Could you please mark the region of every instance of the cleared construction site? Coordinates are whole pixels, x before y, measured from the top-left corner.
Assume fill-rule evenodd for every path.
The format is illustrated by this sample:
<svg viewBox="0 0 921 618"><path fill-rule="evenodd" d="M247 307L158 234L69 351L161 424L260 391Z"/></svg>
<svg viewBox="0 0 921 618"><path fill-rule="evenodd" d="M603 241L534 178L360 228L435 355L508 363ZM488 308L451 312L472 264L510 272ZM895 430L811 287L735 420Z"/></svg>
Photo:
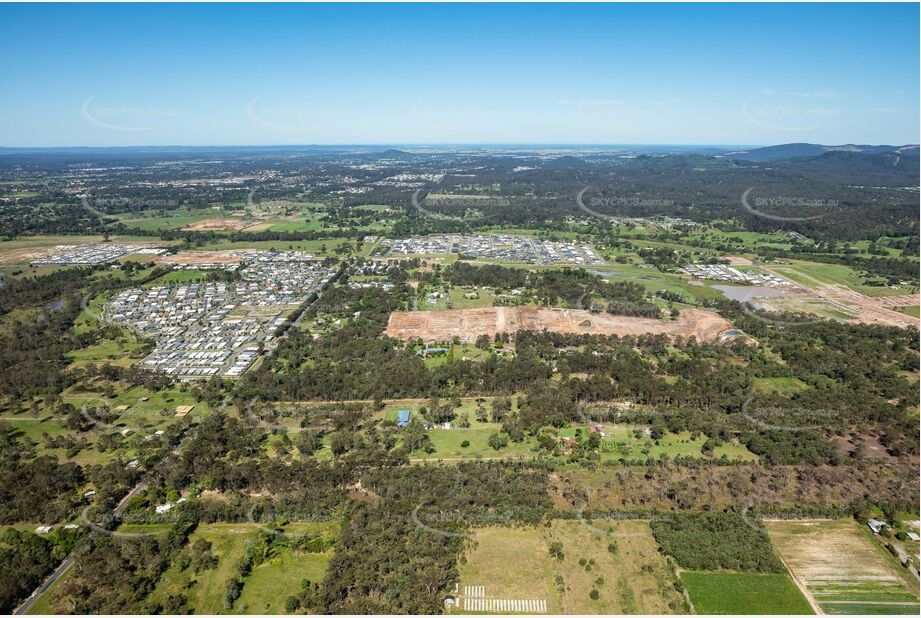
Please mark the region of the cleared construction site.
<svg viewBox="0 0 921 618"><path fill-rule="evenodd" d="M404 340L419 338L427 342L449 341L456 337L469 344L482 334L511 333L522 330L601 335L636 336L647 334L663 334L672 338L693 336L699 341L713 340L732 328L731 323L716 313L694 308L682 309L677 319L662 319L620 316L581 310L540 307L487 307L444 311L398 311L391 313L385 335Z"/></svg>

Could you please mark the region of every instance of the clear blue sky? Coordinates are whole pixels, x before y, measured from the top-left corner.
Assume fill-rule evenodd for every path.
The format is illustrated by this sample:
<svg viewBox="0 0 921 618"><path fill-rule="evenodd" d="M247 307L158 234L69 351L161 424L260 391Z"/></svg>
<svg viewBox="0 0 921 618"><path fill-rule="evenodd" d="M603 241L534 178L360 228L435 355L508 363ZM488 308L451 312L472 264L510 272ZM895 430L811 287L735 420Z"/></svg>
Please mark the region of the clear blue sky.
<svg viewBox="0 0 921 618"><path fill-rule="evenodd" d="M917 4L703 5L174 5L5 5L0 5L0 85L0 146L496 143L767 144L801 141L824 143L917 143L919 132L919 8Z"/></svg>

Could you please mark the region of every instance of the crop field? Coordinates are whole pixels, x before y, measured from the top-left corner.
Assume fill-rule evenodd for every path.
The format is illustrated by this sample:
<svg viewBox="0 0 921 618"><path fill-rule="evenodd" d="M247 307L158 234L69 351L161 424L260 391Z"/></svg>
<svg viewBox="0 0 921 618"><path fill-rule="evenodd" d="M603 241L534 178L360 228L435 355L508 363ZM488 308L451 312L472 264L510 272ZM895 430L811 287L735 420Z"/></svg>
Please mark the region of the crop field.
<svg viewBox="0 0 921 618"><path fill-rule="evenodd" d="M694 336L700 341L710 341L732 327L729 322L715 313L699 309L684 309L676 320L617 316L581 310L557 309L538 307L494 307L443 311L398 311L391 313L385 333L389 336L406 340L417 337L429 342L449 341L456 337L466 342L473 342L478 335L527 330L540 331L546 329L554 332L627 336L649 333L688 337Z"/></svg>
<svg viewBox="0 0 921 618"><path fill-rule="evenodd" d="M550 527L518 529L495 527L477 529L470 540L459 568L461 593L469 586L482 586L487 599L546 599L547 613L588 614L638 613L678 613L686 610L683 597L675 588L675 577L657 548L647 523L638 521L621 521L594 528L574 520L554 520ZM550 555L551 544L560 548L562 559Z"/></svg>
<svg viewBox="0 0 921 618"><path fill-rule="evenodd" d="M813 614L809 604L786 573L701 572L681 572L681 578L686 587L696 613L702 614Z"/></svg>
<svg viewBox="0 0 921 618"><path fill-rule="evenodd" d="M917 583L911 584L899 566L856 521L848 519L832 521L788 522L764 522L769 534L778 552L794 576L803 584L825 613L842 614L883 613L919 613Z"/></svg>

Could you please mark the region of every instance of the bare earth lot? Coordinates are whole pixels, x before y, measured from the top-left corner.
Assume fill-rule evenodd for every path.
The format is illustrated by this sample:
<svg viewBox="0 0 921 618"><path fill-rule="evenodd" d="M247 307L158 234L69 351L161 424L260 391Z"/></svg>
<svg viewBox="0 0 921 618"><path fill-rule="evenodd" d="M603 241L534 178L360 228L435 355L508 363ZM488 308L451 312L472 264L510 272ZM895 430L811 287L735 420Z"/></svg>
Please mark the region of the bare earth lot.
<svg viewBox="0 0 921 618"><path fill-rule="evenodd" d="M181 229L189 231L238 231L246 228L254 224L254 221L249 220L226 218L209 218L188 225Z"/></svg>
<svg viewBox="0 0 921 618"><path fill-rule="evenodd" d="M731 324L716 313L699 309L682 309L679 317L675 320L618 316L581 310L534 307L488 307L482 308L440 311L399 311L391 313L385 333L389 336L405 340L417 337L429 342L450 340L456 336L465 342L473 342L479 335L528 330L536 331L547 330L562 333L570 333L625 336L629 335L662 334L672 337L696 337L698 341L712 340L731 328Z"/></svg>
<svg viewBox="0 0 921 618"><path fill-rule="evenodd" d="M229 264L238 263L242 260L234 251L197 251L191 252L185 251L170 255L165 255L157 257L154 262L159 264L180 265L207 264Z"/></svg>

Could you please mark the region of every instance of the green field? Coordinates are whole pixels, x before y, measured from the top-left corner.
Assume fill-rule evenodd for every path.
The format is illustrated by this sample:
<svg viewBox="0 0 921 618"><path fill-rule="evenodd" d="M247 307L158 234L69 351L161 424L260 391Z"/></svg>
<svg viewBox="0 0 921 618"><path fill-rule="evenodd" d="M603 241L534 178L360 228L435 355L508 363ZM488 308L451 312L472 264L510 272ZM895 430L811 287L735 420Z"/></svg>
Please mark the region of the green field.
<svg viewBox="0 0 921 618"><path fill-rule="evenodd" d="M823 603L821 607L824 613L831 615L918 615L919 609L918 605L905 604L907 605L860 603Z"/></svg>
<svg viewBox="0 0 921 618"><path fill-rule="evenodd" d="M777 377L773 378L752 378L752 391L757 394L776 394L784 396L790 396L810 389L808 385L797 378L793 377Z"/></svg>
<svg viewBox="0 0 921 618"><path fill-rule="evenodd" d="M864 280L852 268L843 265L801 261L796 260L789 265L772 265L771 269L788 278L807 287L826 284L845 286L869 296L883 296L905 294L912 292L911 286L901 286L894 288L883 286L869 286L864 284Z"/></svg>
<svg viewBox="0 0 921 618"><path fill-rule="evenodd" d="M322 582L333 553L306 553L296 554L288 549L282 549L277 555L266 562L257 566L246 579L243 591L235 606L238 611L248 614L285 614L285 600L301 588L302 580L306 579L315 583Z"/></svg>
<svg viewBox="0 0 921 618"><path fill-rule="evenodd" d="M630 425L616 425L608 423L604 425L607 437L601 439L601 461L610 461L642 459L659 459L665 456L672 458L679 456L688 457L704 457L702 448L707 438L701 434L694 438L690 432L682 432L677 434L667 433L657 442L644 433L645 427ZM715 448L713 458L719 458L724 455L728 458L754 461L758 458L743 445L727 442ZM586 438L589 434L589 426L585 425L573 425L559 432L560 437L574 437L578 428ZM640 436L635 435L638 429Z"/></svg>
<svg viewBox="0 0 921 618"><path fill-rule="evenodd" d="M681 578L685 585L696 612L700 614L813 614L810 606L786 573L696 572L681 573Z"/></svg>
<svg viewBox="0 0 921 618"><path fill-rule="evenodd" d="M333 552L319 553L294 552L286 547L279 548L269 559L255 567L251 573L243 579L243 591L232 609L225 608L223 602L226 581L236 576L236 564L242 558L248 543L258 536L260 529L256 524L202 524L189 538L190 545L200 538L212 543L211 552L219 559L215 567L196 574L190 570L182 571L174 564L163 574L149 600L163 602L167 595L185 595L189 607L197 614L268 614L285 613L285 599L301 590L301 581L306 578L313 582L321 582ZM285 527L285 533L300 534L307 532L319 532L336 535L336 524L318 523L293 523Z"/></svg>
<svg viewBox="0 0 921 618"><path fill-rule="evenodd" d="M66 356L74 365L84 365L92 363L97 365L107 363L117 366L129 366L137 362L138 358L136 354L140 353L145 346L142 342L106 339L92 345L69 352Z"/></svg>

